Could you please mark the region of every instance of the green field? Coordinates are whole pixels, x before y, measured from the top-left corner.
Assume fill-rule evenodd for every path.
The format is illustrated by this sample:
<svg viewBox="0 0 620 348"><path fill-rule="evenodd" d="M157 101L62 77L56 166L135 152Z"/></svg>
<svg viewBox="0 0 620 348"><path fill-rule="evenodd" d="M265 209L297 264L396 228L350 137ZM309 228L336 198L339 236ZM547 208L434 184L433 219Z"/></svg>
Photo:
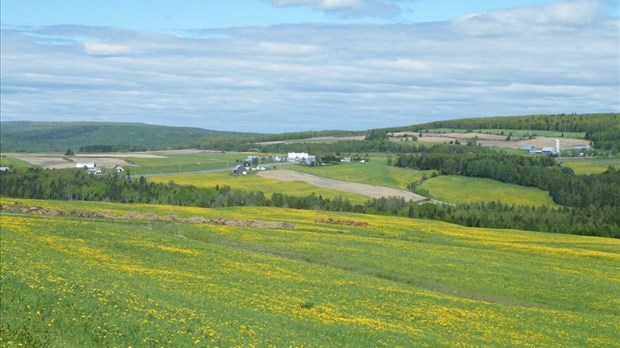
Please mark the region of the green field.
<svg viewBox="0 0 620 348"><path fill-rule="evenodd" d="M409 184L420 180L425 173L429 177L433 171L421 171L388 166L386 157L372 157L370 161L365 163L354 162L352 163L342 163L337 165L317 167L313 167L297 165L287 167L287 169L294 170L321 177L338 180L383 186L406 190Z"/></svg>
<svg viewBox="0 0 620 348"><path fill-rule="evenodd" d="M289 182L266 178L253 174L235 176L228 172L217 173L166 175L150 177L147 179L151 182L167 183L173 180L176 184L183 185L192 185L198 187L205 187L212 188L217 185L222 186L226 185L232 188L247 191L261 191L269 196L274 193L278 193L297 196L307 196L313 194L327 198L333 199L337 197L347 198L353 203L364 203L370 199L366 196L339 191L325 189L301 182Z"/></svg>
<svg viewBox="0 0 620 348"><path fill-rule="evenodd" d="M180 173L196 171L201 171L214 170L228 168L233 168L237 163L246 159L248 155L253 155L246 153L213 153L206 152L202 153L182 154L162 154L163 158L129 158L137 167L131 167L132 174L147 175L153 174Z"/></svg>
<svg viewBox="0 0 620 348"><path fill-rule="evenodd" d="M446 202L458 204L464 203L485 202L498 201L509 204L533 206L543 206L541 205L555 206L555 205L548 193L540 189L504 183L490 179L459 176L439 176L426 181L418 187L429 192L433 198Z"/></svg>
<svg viewBox="0 0 620 348"><path fill-rule="evenodd" d="M577 158L573 159L568 158L564 159L558 159L562 164L564 166L572 169L577 174L599 174L605 172L608 168L610 166L617 168L620 168L620 158L591 158L587 159L583 158Z"/></svg>
<svg viewBox="0 0 620 348"><path fill-rule="evenodd" d="M32 165L24 161L17 159L9 157L1 156L0 159L0 166L7 167L11 169L21 169L25 168L32 167Z"/></svg>
<svg viewBox="0 0 620 348"><path fill-rule="evenodd" d="M14 214L1 215L2 295L0 341L6 347L169 346L450 346L615 346L620 338L620 303L616 295L620 292L620 240L504 230L473 229L439 222L376 216L248 207L242 208L208 209L85 202L18 201L67 213L73 210L104 212L110 217L86 218ZM240 221L249 220L289 224L281 227L229 226L163 220L171 215ZM360 226L349 226L339 222L357 222ZM14 200L2 199L3 204L13 205Z"/></svg>

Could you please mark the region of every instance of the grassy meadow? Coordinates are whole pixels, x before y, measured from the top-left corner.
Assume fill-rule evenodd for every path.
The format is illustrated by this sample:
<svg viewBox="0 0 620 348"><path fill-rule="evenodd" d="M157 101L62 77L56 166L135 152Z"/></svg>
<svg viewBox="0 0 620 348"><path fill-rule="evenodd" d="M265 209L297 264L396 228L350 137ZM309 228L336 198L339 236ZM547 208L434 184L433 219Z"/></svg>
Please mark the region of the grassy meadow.
<svg viewBox="0 0 620 348"><path fill-rule="evenodd" d="M0 166L4 167L8 167L11 169L21 169L25 168L32 167L32 165L24 161L17 159L9 157L5 157L4 155L0 157Z"/></svg>
<svg viewBox="0 0 620 348"><path fill-rule="evenodd" d="M236 153L216 153L203 152L199 153L179 154L161 154L162 157L156 158L132 158L128 159L137 167L131 167L132 174L144 175L168 173L181 173L185 172L215 170L234 167L237 161L242 161L246 158L248 154Z"/></svg>
<svg viewBox="0 0 620 348"><path fill-rule="evenodd" d="M314 167L295 165L287 167L287 169L301 172L321 177L337 180L369 184L373 184L379 186L383 186L406 190L410 183L419 181L425 173L429 177L433 171L421 171L389 166L387 164L387 158L383 157L372 157L369 162L362 163L356 162L339 164L330 166Z"/></svg>
<svg viewBox="0 0 620 348"><path fill-rule="evenodd" d="M301 182L289 182L266 178L253 174L235 176L228 172L220 172L222 173L184 174L177 174L149 177L148 180L152 182L167 183L173 180L176 184L183 185L192 185L198 187L206 187L211 188L217 185L222 186L226 185L234 189L249 191L262 191L268 196L274 193L299 196L307 196L313 194L327 198L333 199L337 197L347 198L353 203L363 203L369 200L367 196L340 191L325 189Z"/></svg>
<svg viewBox="0 0 620 348"><path fill-rule="evenodd" d="M440 176L426 180L418 187L429 192L434 199L450 203L460 204L497 201L508 204L535 206L556 206L548 192L539 189L504 183L491 179L449 175L451 176Z"/></svg>
<svg viewBox="0 0 620 348"><path fill-rule="evenodd" d="M252 207L216 209L86 202L63 202L2 199L2 204L12 205L16 202L66 213L75 210L106 213L107 218L31 215L4 211L1 217L1 305L0 345L8 347L167 346L306 346L442 346L457 347L500 346L617 346L619 335L620 249L619 240L566 235L463 227L440 222L376 216ZM230 226L162 220L169 215L241 221L288 222L285 227Z"/></svg>
<svg viewBox="0 0 620 348"><path fill-rule="evenodd" d="M589 159L581 158L565 158L559 159L563 166L573 169L576 174L586 175L593 174L599 174L605 172L608 168L610 166L617 168L620 168L620 158L587 158Z"/></svg>

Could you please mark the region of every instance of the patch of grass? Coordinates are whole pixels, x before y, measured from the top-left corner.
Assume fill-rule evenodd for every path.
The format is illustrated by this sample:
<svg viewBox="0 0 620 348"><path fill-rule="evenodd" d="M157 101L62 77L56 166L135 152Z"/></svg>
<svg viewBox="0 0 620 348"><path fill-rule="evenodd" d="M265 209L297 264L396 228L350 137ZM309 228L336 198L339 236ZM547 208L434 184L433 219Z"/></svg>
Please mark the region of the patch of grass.
<svg viewBox="0 0 620 348"><path fill-rule="evenodd" d="M26 168L33 167L32 165L24 161L14 158L9 157L5 157L3 154L0 158L0 166L7 167L11 169L21 169Z"/></svg>
<svg viewBox="0 0 620 348"><path fill-rule="evenodd" d="M361 163L343 163L329 166L313 167L296 165L287 167L288 169L330 179L383 186L406 190L409 184L420 180L424 174L429 178L433 171L423 171L387 166L387 157L372 157L369 162Z"/></svg>
<svg viewBox="0 0 620 348"><path fill-rule="evenodd" d="M446 202L458 204L465 203L498 201L509 204L536 206L540 206L544 205L551 206L556 206L547 192L539 189L504 183L486 178L476 178L460 176L439 176L426 181L418 187L429 192L433 198Z"/></svg>
<svg viewBox="0 0 620 348"><path fill-rule="evenodd" d="M170 175L151 177L147 180L154 182L167 183L173 180L176 184L183 185L192 185L198 187L230 186L232 188L247 191L263 191L268 197L274 193L278 193L297 196L307 196L313 194L327 198L333 199L337 197L341 197L349 199L353 203L363 203L370 199L366 196L339 191L320 188L303 182L287 182L266 178L253 174L236 176L226 172L221 173L191 174Z"/></svg>
<svg viewBox="0 0 620 348"><path fill-rule="evenodd" d="M182 154L163 154L163 158L129 158L137 167L131 167L132 174L142 175L143 174L155 174L180 173L196 171L204 171L228 168L232 168L236 165L238 161L242 161L246 158L248 154L243 154L237 153L233 154L225 153L206 153Z"/></svg>
<svg viewBox="0 0 620 348"><path fill-rule="evenodd" d="M620 158L601 158L583 159L579 158L571 159L567 158L565 159L558 159L562 164L564 166L572 169L577 174L585 175L592 174L599 174L605 172L608 168L610 166L617 168L620 168Z"/></svg>
<svg viewBox="0 0 620 348"><path fill-rule="evenodd" d="M151 214L287 221L294 229L268 229L156 221L97 219L2 214L0 218L2 299L0 337L4 346L230 346L489 346L614 346L620 337L616 321L620 306L616 298L620 288L618 268L620 241L614 239L463 227L440 222L389 217L252 207L217 209L82 202L31 201L2 199L2 205L18 202L61 210L147 211ZM363 221L370 225L363 227L316 223L321 218Z"/></svg>

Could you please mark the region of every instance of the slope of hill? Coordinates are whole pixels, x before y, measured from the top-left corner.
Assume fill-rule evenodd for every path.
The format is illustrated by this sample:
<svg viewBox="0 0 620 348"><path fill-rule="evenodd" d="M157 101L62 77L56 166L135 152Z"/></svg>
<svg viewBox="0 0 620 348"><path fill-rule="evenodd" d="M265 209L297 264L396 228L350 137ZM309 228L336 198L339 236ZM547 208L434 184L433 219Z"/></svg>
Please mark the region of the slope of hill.
<svg viewBox="0 0 620 348"><path fill-rule="evenodd" d="M418 131L434 129L483 130L481 129L498 130L504 129L513 130L572 132L585 132L585 139L593 141L595 148L620 151L620 113L597 113L599 114L545 115L486 117L448 120L415 125L404 127L397 127L385 129L392 132L405 131Z"/></svg>
<svg viewBox="0 0 620 348"><path fill-rule="evenodd" d="M432 197L442 201L457 204L464 204L478 202L490 202L495 201L510 204L530 206L548 206L552 207L557 206L546 191L536 188L504 183L499 181L483 178L469 177L448 175L450 176L439 176L425 181L417 187L423 190L428 191Z"/></svg>
<svg viewBox="0 0 620 348"><path fill-rule="evenodd" d="M1 122L1 128L0 151L5 152L64 152L69 148L76 152L85 147L90 152L164 149L188 143L193 139L216 138L239 135L238 133L222 132L197 128L161 126L133 123L66 122L53 123L39 122Z"/></svg>
<svg viewBox="0 0 620 348"><path fill-rule="evenodd" d="M251 207L207 209L153 205L15 200L4 200L1 218L2 294L0 337L7 346L338 346L614 346L620 339L617 322L619 282L620 241L612 239L464 227L438 222L366 215ZM39 216L16 211L20 207Z"/></svg>

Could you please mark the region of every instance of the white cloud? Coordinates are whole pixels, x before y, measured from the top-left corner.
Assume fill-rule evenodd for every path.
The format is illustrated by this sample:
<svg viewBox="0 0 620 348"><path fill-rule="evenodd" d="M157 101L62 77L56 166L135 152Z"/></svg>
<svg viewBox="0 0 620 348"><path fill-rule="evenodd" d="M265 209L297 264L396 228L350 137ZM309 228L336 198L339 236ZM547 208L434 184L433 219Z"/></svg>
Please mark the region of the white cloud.
<svg viewBox="0 0 620 348"><path fill-rule="evenodd" d="M273 42L258 42L258 48L272 54L305 54L312 53L318 50L316 46L310 45L303 45L291 43Z"/></svg>
<svg viewBox="0 0 620 348"><path fill-rule="evenodd" d="M598 2L558 2L547 6L497 11L448 22L393 25L290 25L209 30L186 37L95 27L64 26L25 30L2 30L2 96L1 100L2 120L64 120L87 119L173 124L227 130L269 132L315 129L363 129L411 124L439 118L539 113L620 111L620 37L618 17L605 17ZM567 8L582 11L578 16L566 12Z"/></svg>
<svg viewBox="0 0 620 348"><path fill-rule="evenodd" d="M600 14L604 4L598 0L574 0L572 1L562 1L548 4L493 11L481 14L472 14L453 21L453 25L457 30L476 35L492 35L509 31L560 30L575 30L582 26L591 24L600 18Z"/></svg>
<svg viewBox="0 0 620 348"><path fill-rule="evenodd" d="M119 55L127 53L130 51L130 47L126 45L113 44L97 42L92 41L88 41L83 43L86 54L97 55Z"/></svg>

